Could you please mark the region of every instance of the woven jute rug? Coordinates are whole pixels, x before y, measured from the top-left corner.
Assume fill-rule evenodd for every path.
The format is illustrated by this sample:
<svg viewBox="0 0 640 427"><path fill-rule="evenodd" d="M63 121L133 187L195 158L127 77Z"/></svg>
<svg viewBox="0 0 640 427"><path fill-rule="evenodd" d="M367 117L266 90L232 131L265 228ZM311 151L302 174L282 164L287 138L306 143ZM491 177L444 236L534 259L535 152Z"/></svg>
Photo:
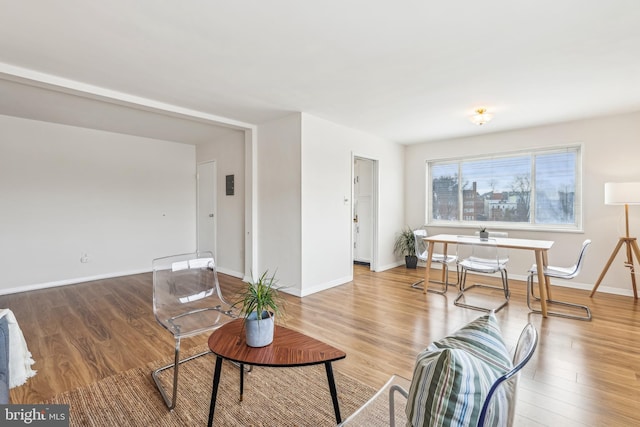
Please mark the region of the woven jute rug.
<svg viewBox="0 0 640 427"><path fill-rule="evenodd" d="M127 371L104 379L91 385L60 394L44 403L70 404L70 426L203 426L207 424L215 358L210 354L180 365L179 373L179 387L177 407L172 411L168 411L150 375L152 370L163 365L163 361ZM254 367L252 372L245 374L244 401L239 401L239 368L225 361L222 370L214 420L214 426L251 426L255 427L294 426L330 426L336 423L324 365L289 368ZM333 364L342 418L346 418L370 398L376 390L340 372L340 361ZM169 390L172 377L172 370L163 371L162 378Z"/></svg>

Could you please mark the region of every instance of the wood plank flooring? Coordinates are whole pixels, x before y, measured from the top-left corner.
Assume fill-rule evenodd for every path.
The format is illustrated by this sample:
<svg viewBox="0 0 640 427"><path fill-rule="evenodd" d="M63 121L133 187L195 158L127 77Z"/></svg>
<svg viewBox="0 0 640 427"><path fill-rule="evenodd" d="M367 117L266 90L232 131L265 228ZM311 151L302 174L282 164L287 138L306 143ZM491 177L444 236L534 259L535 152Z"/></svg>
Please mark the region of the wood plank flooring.
<svg viewBox="0 0 640 427"><path fill-rule="evenodd" d="M511 280L512 297L507 307L498 313L498 319L511 351L525 323L532 322L541 334L538 350L522 375L519 391L516 426L625 426L640 425L640 305L631 298L600 293L591 299L588 291L554 287L554 298L589 304L593 313L593 321L587 322L531 314L525 304L525 283ZM103 378L172 355L173 339L155 321L151 308L152 286L149 273L42 290L0 296L0 307L11 308L15 313L36 363L38 374L25 385L11 390L12 403L35 403L61 392L91 383ZM416 354L432 341L442 338L483 313L453 306L456 290L451 288L446 296L423 293L408 286L425 271L400 268L372 274L365 266L354 266L354 281L301 299L287 295L286 326L314 337L345 351L348 357L334 364L334 368L377 388L395 373L410 378ZM229 289L240 285L240 280L219 274L222 288ZM183 341L184 350L207 341L207 335Z"/></svg>

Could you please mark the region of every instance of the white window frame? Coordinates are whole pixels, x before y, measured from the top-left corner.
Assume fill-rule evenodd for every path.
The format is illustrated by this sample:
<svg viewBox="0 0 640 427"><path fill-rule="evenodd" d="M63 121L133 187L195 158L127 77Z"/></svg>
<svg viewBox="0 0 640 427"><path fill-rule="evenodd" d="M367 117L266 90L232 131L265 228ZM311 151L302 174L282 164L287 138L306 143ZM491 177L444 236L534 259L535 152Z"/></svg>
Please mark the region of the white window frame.
<svg viewBox="0 0 640 427"><path fill-rule="evenodd" d="M528 230L578 232L583 232L583 196L582 161L584 149L582 144L569 145L499 153L499 154L479 156L466 156L444 159L426 160L426 197L425 210L426 214L425 223L431 226L463 228L467 227L472 228L484 227L495 229ZM455 221L434 219L432 209L433 192L432 171L433 165L458 164L458 176L460 180L462 169L462 163L466 162L493 159L502 159L512 157L519 157L524 155L532 156L531 180L532 190L531 188L530 223L490 221L460 220ZM571 151L576 153L574 216L574 224L559 224L535 223L535 210L536 206L535 193L535 155L559 153ZM463 193L459 184L458 195L458 218L464 218L464 208Z"/></svg>

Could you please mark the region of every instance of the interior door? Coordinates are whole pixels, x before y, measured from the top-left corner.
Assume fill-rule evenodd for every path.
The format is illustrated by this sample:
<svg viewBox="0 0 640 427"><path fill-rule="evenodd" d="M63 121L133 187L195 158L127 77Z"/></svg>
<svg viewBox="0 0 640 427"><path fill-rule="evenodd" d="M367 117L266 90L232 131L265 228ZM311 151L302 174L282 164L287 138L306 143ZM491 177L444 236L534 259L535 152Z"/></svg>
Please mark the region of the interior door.
<svg viewBox="0 0 640 427"><path fill-rule="evenodd" d="M367 263L371 263L372 258L373 236L373 161L369 159L354 158L354 191L353 214L353 234L354 248L353 252L354 262Z"/></svg>
<svg viewBox="0 0 640 427"><path fill-rule="evenodd" d="M213 161L198 165L197 170L197 243L199 251L210 250L215 256L216 252L216 220L217 216L216 207L216 199L217 195L216 188L216 165Z"/></svg>

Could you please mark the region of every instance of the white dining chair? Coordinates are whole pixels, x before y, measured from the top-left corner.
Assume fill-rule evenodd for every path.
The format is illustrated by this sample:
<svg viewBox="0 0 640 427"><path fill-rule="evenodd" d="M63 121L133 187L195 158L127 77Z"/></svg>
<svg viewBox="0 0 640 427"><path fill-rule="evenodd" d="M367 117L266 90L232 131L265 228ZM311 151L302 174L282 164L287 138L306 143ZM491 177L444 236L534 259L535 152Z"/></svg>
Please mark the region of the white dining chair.
<svg viewBox="0 0 640 427"><path fill-rule="evenodd" d="M459 293L454 301L454 305L482 311L498 311L508 304L510 297L510 293L506 266L509 260L508 251L503 248L499 248L495 239L497 237L507 237L507 233L499 232L490 232L487 240L482 239L478 236L459 236L456 248L458 260L457 265L460 273L459 286ZM467 302L469 295L468 291L475 288L483 288L493 290L498 289L504 293L504 301L497 307L488 308ZM466 281L468 272L484 275L499 273L501 277L501 287L483 283L475 283L468 287Z"/></svg>
<svg viewBox="0 0 640 427"><path fill-rule="evenodd" d="M427 287L427 291L433 293L442 294L446 293L450 284L449 281L449 264L456 262L457 258L455 255L435 253L432 253L431 262L441 264L443 279L439 281L435 280L430 280L430 283L440 284L443 286L440 290ZM427 237L427 231L424 229L417 229L413 231L415 242L415 252L419 261L426 262L428 258L428 248L424 239ZM412 288L423 289L420 285L424 282L424 278L415 282L411 286Z"/></svg>
<svg viewBox="0 0 640 427"><path fill-rule="evenodd" d="M545 277L568 280L575 278L580 273L585 257L587 249L591 243L591 240L587 239L583 243L575 264L569 267L563 267L549 266L545 267L543 273ZM553 304L578 309L584 311L584 315L580 315L562 312L547 310L547 314L554 316L588 321L592 319L592 315L589 307L584 305L555 300L548 297L547 304ZM538 271L535 263L529 271L527 282L527 304L530 310L534 313L540 313L542 311L532 306L532 299L540 302L540 298L534 294L534 288L533 284L534 278L538 276ZM549 290L547 286L547 293L549 296Z"/></svg>

